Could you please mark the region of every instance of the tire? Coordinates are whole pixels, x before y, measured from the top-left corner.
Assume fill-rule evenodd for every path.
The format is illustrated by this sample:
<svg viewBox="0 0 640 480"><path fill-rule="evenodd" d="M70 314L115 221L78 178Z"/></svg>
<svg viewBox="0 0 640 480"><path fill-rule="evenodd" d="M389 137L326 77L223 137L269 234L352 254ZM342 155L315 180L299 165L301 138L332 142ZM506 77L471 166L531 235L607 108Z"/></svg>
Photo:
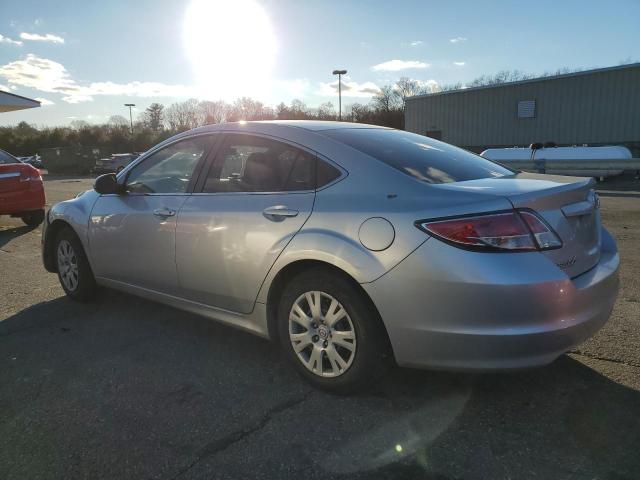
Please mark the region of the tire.
<svg viewBox="0 0 640 480"><path fill-rule="evenodd" d="M54 246L54 255L59 281L67 296L74 300L82 302L88 301L94 298L97 288L94 276L81 243L74 231L68 227L59 231Z"/></svg>
<svg viewBox="0 0 640 480"><path fill-rule="evenodd" d="M23 213L20 217L27 226L36 227L44 221L45 213L44 208L39 210L33 211Z"/></svg>
<svg viewBox="0 0 640 480"><path fill-rule="evenodd" d="M388 351L385 332L378 314L368 300L347 277L322 268L315 268L296 275L284 289L278 308L278 325L280 341L287 357L293 364L299 374L314 386L334 393L345 394L363 388L386 370L386 358ZM320 314L313 315L311 304L320 306ZM297 320L290 320L291 315Z"/></svg>

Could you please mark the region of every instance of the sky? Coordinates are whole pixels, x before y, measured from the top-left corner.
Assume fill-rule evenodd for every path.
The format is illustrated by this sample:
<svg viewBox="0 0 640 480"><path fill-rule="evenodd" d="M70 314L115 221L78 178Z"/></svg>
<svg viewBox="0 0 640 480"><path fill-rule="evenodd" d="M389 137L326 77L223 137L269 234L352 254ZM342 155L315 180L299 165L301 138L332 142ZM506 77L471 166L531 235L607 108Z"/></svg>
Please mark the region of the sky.
<svg viewBox="0 0 640 480"><path fill-rule="evenodd" d="M245 95L270 105L301 99L311 108L329 100L337 107L337 79L331 74L334 69L349 70L343 81L343 104L368 102L380 86L392 84L404 75L430 86L468 82L481 75L515 69L534 74L566 67L571 69L605 67L640 59L640 0L486 1L263 0L161 0L57 1L3 0L0 5L0 89L42 101L41 108L0 114L0 125L11 125L24 121L40 126L68 125L73 119L103 124L111 115L129 116L124 103L135 103L134 117L155 101L167 105L190 98L231 101Z"/></svg>

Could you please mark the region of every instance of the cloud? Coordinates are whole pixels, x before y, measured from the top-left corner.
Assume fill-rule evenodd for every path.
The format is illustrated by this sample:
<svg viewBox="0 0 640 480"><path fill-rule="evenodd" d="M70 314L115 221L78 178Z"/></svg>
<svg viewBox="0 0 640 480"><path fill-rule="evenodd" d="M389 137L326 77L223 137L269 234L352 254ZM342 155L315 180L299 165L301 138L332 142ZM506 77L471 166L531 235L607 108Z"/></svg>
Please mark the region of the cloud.
<svg viewBox="0 0 640 480"><path fill-rule="evenodd" d="M419 84L424 88L430 93L433 93L438 92L442 90L439 83L436 80L432 79L428 79L430 80L422 81L418 80Z"/></svg>
<svg viewBox="0 0 640 480"><path fill-rule="evenodd" d="M94 82L80 88L80 93L84 95L111 95L126 96L149 97L179 97L197 94L193 88L182 85L170 85L158 82L149 82L133 81L125 84L110 82Z"/></svg>
<svg viewBox="0 0 640 480"><path fill-rule="evenodd" d="M458 43L467 41L467 39L468 38L459 36L457 37L451 38L449 41L452 43Z"/></svg>
<svg viewBox="0 0 640 480"><path fill-rule="evenodd" d="M0 85L0 91L3 91L8 92L10 90L8 86L1 84Z"/></svg>
<svg viewBox="0 0 640 480"><path fill-rule="evenodd" d="M1 34L0 35L0 43L3 43L15 45L21 45L24 43L23 42L18 40L14 40Z"/></svg>
<svg viewBox="0 0 640 480"><path fill-rule="evenodd" d="M353 81L343 80L342 83L342 97L355 97L364 98L371 97L379 92L380 88L375 83L371 82L358 83ZM319 90L316 93L323 96L338 96L338 80L326 83L321 81Z"/></svg>
<svg viewBox="0 0 640 480"><path fill-rule="evenodd" d="M67 72L64 66L54 61L38 57L32 54L28 54L25 59L16 61L0 66L0 76L5 78L7 83L27 87L46 92L56 92L69 94L77 91L79 87Z"/></svg>
<svg viewBox="0 0 640 480"><path fill-rule="evenodd" d="M54 105L56 104L52 101L42 97L36 97L35 100L39 101L42 107L43 106L49 106Z"/></svg>
<svg viewBox="0 0 640 480"><path fill-rule="evenodd" d="M467 63L463 61L457 61L452 63L456 66L457 66L461 67L465 65Z"/></svg>
<svg viewBox="0 0 640 480"><path fill-rule="evenodd" d="M409 69L421 69L428 68L429 64L420 61L412 60L399 60L395 59L375 65L371 68L375 71L399 71Z"/></svg>
<svg viewBox="0 0 640 480"><path fill-rule="evenodd" d="M99 82L80 84L75 81L63 65L52 60L39 57L33 54L28 54L25 59L16 61L0 66L0 77L4 77L10 86L18 85L49 93L56 93L64 95L63 101L69 103L79 103L93 100L93 96L100 95L110 95L148 97L184 97L198 95L194 88L182 85L170 85L157 82L145 82L135 81L127 83Z"/></svg>
<svg viewBox="0 0 640 480"><path fill-rule="evenodd" d="M418 46L423 45L424 42L420 40L415 40L411 42L410 41L409 46L413 47L417 47Z"/></svg>
<svg viewBox="0 0 640 480"><path fill-rule="evenodd" d="M33 41L52 42L50 43L64 44L65 40L62 37L48 33L44 35L27 33L23 32L19 35L22 40Z"/></svg>

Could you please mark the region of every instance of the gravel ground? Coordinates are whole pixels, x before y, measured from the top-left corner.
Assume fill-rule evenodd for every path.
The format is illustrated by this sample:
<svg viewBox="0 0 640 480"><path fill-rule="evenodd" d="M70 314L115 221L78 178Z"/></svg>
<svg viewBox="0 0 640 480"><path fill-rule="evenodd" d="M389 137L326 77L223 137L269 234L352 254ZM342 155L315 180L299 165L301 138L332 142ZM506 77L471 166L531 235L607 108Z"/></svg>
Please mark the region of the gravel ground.
<svg viewBox="0 0 640 480"><path fill-rule="evenodd" d="M40 229L30 230L15 219L0 217L0 479L147 478L173 479L246 478L298 478L553 479L639 479L640 473L640 295L640 181L630 178L600 183L604 223L617 239L622 259L620 295L610 321L594 338L548 367L508 374L466 374L394 369L373 389L351 397L334 397L308 388L285 363L277 347L269 342L186 313L120 293L103 291L95 304L80 305L66 300L55 275L45 272L40 259ZM48 177L46 187L49 203L71 197L91 184L91 179Z"/></svg>

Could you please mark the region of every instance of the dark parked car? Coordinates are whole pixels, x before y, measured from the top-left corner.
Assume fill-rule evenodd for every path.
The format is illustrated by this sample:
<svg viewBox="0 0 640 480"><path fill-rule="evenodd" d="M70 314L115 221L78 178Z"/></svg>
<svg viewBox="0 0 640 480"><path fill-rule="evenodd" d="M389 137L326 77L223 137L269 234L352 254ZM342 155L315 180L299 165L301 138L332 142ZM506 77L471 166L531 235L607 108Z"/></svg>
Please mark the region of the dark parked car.
<svg viewBox="0 0 640 480"><path fill-rule="evenodd" d="M120 171L134 160L138 158L140 154L138 153L124 153L120 154L112 154L110 157L97 160L93 169L94 173L116 173Z"/></svg>

